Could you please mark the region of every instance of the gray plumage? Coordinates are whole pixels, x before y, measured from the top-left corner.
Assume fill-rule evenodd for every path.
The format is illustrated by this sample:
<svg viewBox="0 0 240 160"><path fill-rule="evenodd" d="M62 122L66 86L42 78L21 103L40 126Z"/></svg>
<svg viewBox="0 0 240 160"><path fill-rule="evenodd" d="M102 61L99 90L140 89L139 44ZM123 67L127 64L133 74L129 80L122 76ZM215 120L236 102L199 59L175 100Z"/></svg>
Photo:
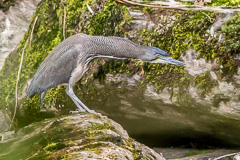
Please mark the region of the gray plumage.
<svg viewBox="0 0 240 160"><path fill-rule="evenodd" d="M167 53L155 47L142 46L135 43L127 39L116 37L91 36L84 34L77 34L68 38L59 44L45 59L40 66L35 74L27 91L27 96L31 98L37 93L41 93L41 105L42 105L44 97L48 89L55 87L61 84L65 84L67 87L67 93L72 99L79 109L82 111L95 112L90 110L78 99L74 93L72 88L74 83L81 79L85 72L87 71L89 62L95 58L102 57L114 58L121 59L137 59L151 62L156 61L156 63L170 63L180 65L185 65L181 62L176 60L169 57ZM163 61L159 62L159 60L164 58L169 60Z"/></svg>

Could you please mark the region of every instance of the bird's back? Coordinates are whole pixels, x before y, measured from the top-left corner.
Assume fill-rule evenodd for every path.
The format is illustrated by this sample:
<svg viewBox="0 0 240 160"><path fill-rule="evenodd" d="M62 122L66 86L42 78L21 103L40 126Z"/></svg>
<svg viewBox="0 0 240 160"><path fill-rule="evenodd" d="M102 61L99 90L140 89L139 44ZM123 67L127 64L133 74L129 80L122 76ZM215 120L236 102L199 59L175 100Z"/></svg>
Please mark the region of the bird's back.
<svg viewBox="0 0 240 160"><path fill-rule="evenodd" d="M82 46L78 44L80 44L87 40L90 36L83 34L77 34L75 35L70 37L59 44L44 60L39 67L33 78L29 87L27 91L27 97L31 97L40 92L46 91L51 88L63 83L67 83L71 75L71 73L76 66L77 61L78 57L78 50L77 46Z"/></svg>

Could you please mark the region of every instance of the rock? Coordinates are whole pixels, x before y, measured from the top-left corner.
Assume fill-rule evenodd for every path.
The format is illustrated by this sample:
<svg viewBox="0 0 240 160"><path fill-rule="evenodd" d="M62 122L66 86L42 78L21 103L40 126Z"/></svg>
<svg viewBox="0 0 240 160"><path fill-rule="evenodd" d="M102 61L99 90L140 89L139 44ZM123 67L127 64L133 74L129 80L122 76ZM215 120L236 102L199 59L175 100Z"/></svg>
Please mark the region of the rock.
<svg viewBox="0 0 240 160"><path fill-rule="evenodd" d="M132 32L130 34L131 36L129 37L135 37L135 33L136 29L145 29L149 30L154 29L155 25L155 23L154 23L150 20L149 19L146 15L143 15L145 14L139 11L135 12L137 11L130 11L129 14L133 17L135 18L130 22L132 22L131 27L132 28L133 28Z"/></svg>
<svg viewBox="0 0 240 160"><path fill-rule="evenodd" d="M142 14L140 11L136 12L129 11L131 12L128 13L136 19L138 19L142 20L140 19L144 20L146 18L143 12Z"/></svg>
<svg viewBox="0 0 240 160"><path fill-rule="evenodd" d="M234 156L233 160L240 160L240 154L238 154Z"/></svg>
<svg viewBox="0 0 240 160"><path fill-rule="evenodd" d="M161 90L158 94L156 88L152 85L147 85L147 87L145 91L145 96L149 101L154 100L161 100L165 103L168 104L172 104L171 97L171 96L166 88L165 87L162 91Z"/></svg>
<svg viewBox="0 0 240 160"><path fill-rule="evenodd" d="M114 75L109 73L107 74L106 75L106 82L108 83L119 84L125 82L127 79L127 75L125 74L118 74Z"/></svg>
<svg viewBox="0 0 240 160"><path fill-rule="evenodd" d="M215 159L222 160L231 160L233 159L233 155L236 155L236 152L238 152L238 150L224 149L201 149L177 148L155 148L153 149L157 152L161 152L166 159L177 160L211 160ZM239 159L235 159L233 160L237 160Z"/></svg>
<svg viewBox="0 0 240 160"><path fill-rule="evenodd" d="M0 133L7 131L9 129L9 125L8 121L3 113L0 111L0 127L1 125L0 129Z"/></svg>
<svg viewBox="0 0 240 160"><path fill-rule="evenodd" d="M186 64L185 70L192 76L196 76L204 73L209 72L212 70L213 66L214 65L210 63L212 62L208 62L203 58L201 58L197 59L198 55L197 51L193 49L188 49L185 54L182 58L183 59L185 64Z"/></svg>
<svg viewBox="0 0 240 160"><path fill-rule="evenodd" d="M5 59L14 49L23 37L24 33L27 31L29 23L37 5L40 1L41 0L25 0L21 1L17 1L15 5L16 6L11 6L8 11L4 12L0 11L0 62L0 70L1 70Z"/></svg>
<svg viewBox="0 0 240 160"><path fill-rule="evenodd" d="M140 132L151 136L155 142L157 136L162 137L160 134L170 135L170 139L164 141L172 141L172 133L175 137L180 135L180 140L182 135L194 138L200 136L195 132L204 133L209 138L209 134L214 135L225 142L226 136L222 136L222 132L237 137L230 137L236 141L239 136L235 134L239 131L238 123L231 121L232 115L239 120L239 109L240 103L238 99L240 94L236 94L239 87L233 88L235 84L223 85L221 82L222 80L218 70L214 70L214 63L198 57L198 50L189 49L187 54L183 57L184 61L187 65L186 69L189 74L195 77L209 72L210 76L213 81L219 81L219 86L212 88L210 92L203 96L202 92L196 84L190 84L187 91L186 97L179 97L182 99L177 99L182 92L174 92L179 88L173 88L173 94L167 87L158 93L153 85L148 85L141 95L141 89L137 88L139 85L143 76L138 74L131 76L127 74L106 74L105 83L96 82L96 88L103 91L106 85L115 87L115 91L119 88L123 89L118 92L110 92L109 96L99 98L102 92L97 92L100 94L92 98L91 95L85 94L86 98L80 99L88 103L96 103L99 105L93 105L89 104L90 107L95 107L103 113L107 113L115 118L119 116L123 125L129 120L137 120L142 126L132 129L136 125L133 123L129 123L129 134L131 129L136 131L132 133ZM178 19L175 15L175 11L172 13L165 10L153 10L160 19L155 19L146 12L140 13L132 8L129 8L130 14L135 17L130 25L125 27L130 29L129 34L130 38L138 37L137 29L144 30L155 29L160 35L173 26ZM11 28L15 22L8 17L12 11L14 16L18 15L14 12L13 7L7 12L1 12L0 19L0 30L4 32L2 40L7 39L9 44L12 37L14 39ZM150 33L149 38L144 40L139 35L139 42L143 42L147 45L156 45L165 46L155 42ZM220 28L223 22L216 19L217 22L210 26L212 35L215 35L218 28ZM86 150L75 157L88 157L93 151ZM92 127L91 123L103 124L99 121L86 123L80 127L87 128ZM84 21L90 21L92 16L83 13L82 15L87 17ZM66 28L69 34L73 34L75 28ZM54 8L54 13L58 13L62 12L61 6L59 1L60 10ZM188 37L183 37L184 42L190 45ZM25 98L24 89L23 90L19 99ZM113 143L112 146L119 150L123 149ZM103 149L103 155L109 156L108 151ZM230 126L233 131L229 134L229 128L222 126ZM97 13L103 5L93 10ZM8 44L0 48L3 50L7 46L16 46ZM125 149L127 158L132 159ZM240 84L240 76L238 75L238 80L236 83ZM74 150L80 146L73 146L74 147L70 148ZM59 24L62 24L62 19L59 17ZM85 31L77 28L76 32ZM26 14L22 14L19 9L19 15L21 16ZM57 102L63 102L59 99L65 99L60 97ZM39 17L43 15L46 13L39 13ZM50 32L52 27L45 30ZM223 34L219 39L224 40ZM12 97L4 96L7 100ZM15 21L20 21L18 16ZM184 102L184 104L179 104L178 102ZM91 102L95 99L98 102ZM50 147L55 145L50 143ZM81 17L79 14L74 16ZM13 86L10 91L15 89ZM105 93L109 92L106 88ZM21 2L26 2L26 0L22 0ZM114 111L111 107L114 105ZM67 108L68 105L63 104ZM46 0L46 3L51 2ZM164 125L167 121L167 126ZM170 0L171 3L175 1ZM45 15L51 17L51 15ZM227 90L224 88L230 88ZM22 7L22 9L27 7ZM156 135L151 135L153 133Z"/></svg>
<svg viewBox="0 0 240 160"><path fill-rule="evenodd" d="M218 18L216 22L215 21L211 27L212 29L213 27L213 35L212 36L216 34L217 30L221 28L222 24L224 24L227 20L233 16L233 13L224 13L226 14L221 14Z"/></svg>
<svg viewBox="0 0 240 160"><path fill-rule="evenodd" d="M216 73L212 71L210 71L211 78L214 80L217 80L218 79Z"/></svg>
<svg viewBox="0 0 240 160"><path fill-rule="evenodd" d="M16 133L14 138L6 139L2 142L0 142L0 159L58 159L62 158L69 159L87 159L92 160L99 159L112 160L110 159L128 160L141 159L160 160L164 160L164 158L153 150L129 137L127 132L117 123L105 116L88 114L76 114L55 118L38 123L32 124L21 129Z"/></svg>

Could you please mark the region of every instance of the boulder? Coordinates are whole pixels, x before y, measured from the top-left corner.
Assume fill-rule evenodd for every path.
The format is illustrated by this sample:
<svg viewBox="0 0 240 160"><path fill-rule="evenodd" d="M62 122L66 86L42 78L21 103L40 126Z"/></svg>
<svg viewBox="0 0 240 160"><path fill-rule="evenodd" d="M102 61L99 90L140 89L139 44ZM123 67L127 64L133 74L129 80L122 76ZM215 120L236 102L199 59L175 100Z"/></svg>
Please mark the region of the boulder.
<svg viewBox="0 0 240 160"><path fill-rule="evenodd" d="M14 138L5 139L3 142L0 142L0 159L77 159L103 159L108 160L112 159L127 160L141 159L160 160L164 160L164 158L153 150L129 137L127 132L122 127L122 126L105 116L89 114L74 114L72 115L64 116L47 120L37 123L32 124L21 129L15 134Z"/></svg>

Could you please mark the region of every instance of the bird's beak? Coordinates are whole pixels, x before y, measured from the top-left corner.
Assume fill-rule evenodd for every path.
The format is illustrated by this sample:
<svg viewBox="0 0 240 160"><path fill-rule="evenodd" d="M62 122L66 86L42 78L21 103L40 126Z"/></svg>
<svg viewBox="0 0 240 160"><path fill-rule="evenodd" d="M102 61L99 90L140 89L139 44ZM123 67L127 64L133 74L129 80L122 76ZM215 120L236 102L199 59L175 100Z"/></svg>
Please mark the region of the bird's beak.
<svg viewBox="0 0 240 160"><path fill-rule="evenodd" d="M156 59L150 62L153 63L168 63L176 65L184 66L186 65L182 62L177 60L170 57L161 57Z"/></svg>

